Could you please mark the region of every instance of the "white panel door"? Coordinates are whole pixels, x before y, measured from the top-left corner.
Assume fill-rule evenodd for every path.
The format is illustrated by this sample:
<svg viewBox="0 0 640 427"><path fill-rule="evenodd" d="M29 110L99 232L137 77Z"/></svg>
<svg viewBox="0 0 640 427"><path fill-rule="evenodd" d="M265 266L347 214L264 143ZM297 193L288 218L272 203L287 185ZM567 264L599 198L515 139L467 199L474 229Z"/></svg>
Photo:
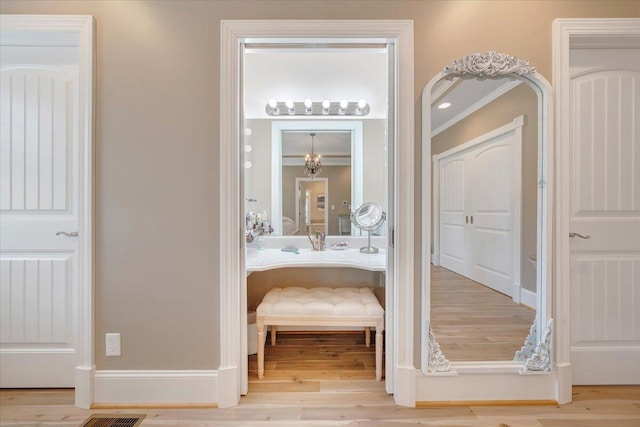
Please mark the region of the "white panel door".
<svg viewBox="0 0 640 427"><path fill-rule="evenodd" d="M571 116L572 120L570 186L570 230L590 238L585 239L576 236L570 239L571 316L570 329L572 371L574 384L640 384L640 49L613 50L599 49L579 49L571 53Z"/></svg>
<svg viewBox="0 0 640 427"><path fill-rule="evenodd" d="M468 276L470 273L469 268L470 262L469 237L466 232L465 224L468 220L465 203L466 187L466 154L446 159L441 162L440 177L441 188L440 193L440 261L441 266L462 275Z"/></svg>
<svg viewBox="0 0 640 427"><path fill-rule="evenodd" d="M513 296L515 285L519 285L520 231L521 138L522 120L517 125L508 126L508 130L498 129L440 155L439 165L440 245L440 265L509 296Z"/></svg>
<svg viewBox="0 0 640 427"><path fill-rule="evenodd" d="M78 231L78 74L77 57L72 48L63 46L46 47L32 46L3 46L1 75L0 178L0 387L73 387L77 361L78 265L77 238L57 235L60 231L70 233Z"/></svg>
<svg viewBox="0 0 640 427"><path fill-rule="evenodd" d="M470 195L470 223L468 227L470 239L473 243L474 255L471 259L470 278L504 294L512 296L514 277L514 259L520 256L520 247L514 247L514 221L513 214L515 206L513 171L514 165L513 153L514 149L513 139L515 134L511 132L470 153L471 163L473 169Z"/></svg>

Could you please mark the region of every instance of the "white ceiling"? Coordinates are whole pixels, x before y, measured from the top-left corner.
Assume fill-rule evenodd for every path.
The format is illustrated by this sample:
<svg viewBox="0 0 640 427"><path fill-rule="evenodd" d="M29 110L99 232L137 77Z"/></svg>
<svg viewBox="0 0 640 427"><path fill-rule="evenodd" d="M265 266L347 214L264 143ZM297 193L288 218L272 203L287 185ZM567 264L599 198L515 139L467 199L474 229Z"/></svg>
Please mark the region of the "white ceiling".
<svg viewBox="0 0 640 427"><path fill-rule="evenodd" d="M385 119L387 114L386 108L388 95L387 82L387 52L380 48L362 49L344 48L252 48L246 50L244 58L244 111L246 119L273 118L265 113L265 107L270 99L299 101L303 101L308 98L314 101L346 99L350 101L366 100L370 106L370 113L366 118ZM453 83L432 106L432 129L437 129L445 125L452 125L474 111L473 106L502 88L506 84L514 80L509 77L480 80L473 79L463 80L455 79ZM445 101L452 103L451 107L439 110L436 106ZM295 118L308 119L308 116ZM436 84L434 91L439 90Z"/></svg>
<svg viewBox="0 0 640 427"><path fill-rule="evenodd" d="M457 78L452 81L442 80L435 85L432 92L435 94L450 84L451 85L440 97L432 98L431 115L431 129L442 131L441 126L446 125L451 126L473 112L478 108L490 101L492 96L507 88L505 85L513 84L514 80L511 76L502 78L488 79L481 80L475 79L466 79L462 80ZM445 109L438 109L438 105L448 101L452 105Z"/></svg>
<svg viewBox="0 0 640 427"><path fill-rule="evenodd" d="M334 155L347 156L351 156L351 132L339 132L317 132L313 139L315 152L324 156ZM283 132L282 139L282 154L287 156L294 155L298 155L302 158L311 150L311 135L307 132Z"/></svg>
<svg viewBox="0 0 640 427"><path fill-rule="evenodd" d="M248 49L244 57L244 103L245 119L272 118L266 114L265 107L269 99L303 101L308 98L314 101L330 100L337 101L344 99L351 101L366 100L370 106L370 113L366 118L386 118L387 92L387 55L385 50L380 48L362 49L346 49L336 48L310 49Z"/></svg>

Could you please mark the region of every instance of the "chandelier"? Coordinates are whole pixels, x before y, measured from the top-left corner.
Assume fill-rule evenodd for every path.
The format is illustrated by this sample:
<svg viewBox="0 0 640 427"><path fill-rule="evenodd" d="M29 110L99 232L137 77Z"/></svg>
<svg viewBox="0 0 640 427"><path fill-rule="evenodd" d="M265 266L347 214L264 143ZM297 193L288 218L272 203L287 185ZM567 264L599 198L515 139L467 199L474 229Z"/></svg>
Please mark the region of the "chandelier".
<svg viewBox="0 0 640 427"><path fill-rule="evenodd" d="M305 158L304 171L305 175L313 178L318 175L321 170L322 166L319 154L314 154L314 148L313 139L316 133L310 133L311 139L311 153L306 154Z"/></svg>

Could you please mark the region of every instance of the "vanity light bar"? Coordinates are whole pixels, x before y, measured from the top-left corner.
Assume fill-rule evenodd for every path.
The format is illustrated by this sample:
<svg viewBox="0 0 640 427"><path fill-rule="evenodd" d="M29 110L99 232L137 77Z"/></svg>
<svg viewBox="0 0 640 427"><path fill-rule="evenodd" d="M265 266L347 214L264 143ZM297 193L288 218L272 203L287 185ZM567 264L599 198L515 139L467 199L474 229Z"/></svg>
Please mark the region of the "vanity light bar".
<svg viewBox="0 0 640 427"><path fill-rule="evenodd" d="M369 104L363 100L351 102L345 100L339 101L330 101L326 100L318 102L314 102L308 99L300 102L289 101L278 101L271 99L264 109L269 116L365 116L369 114L370 110Z"/></svg>

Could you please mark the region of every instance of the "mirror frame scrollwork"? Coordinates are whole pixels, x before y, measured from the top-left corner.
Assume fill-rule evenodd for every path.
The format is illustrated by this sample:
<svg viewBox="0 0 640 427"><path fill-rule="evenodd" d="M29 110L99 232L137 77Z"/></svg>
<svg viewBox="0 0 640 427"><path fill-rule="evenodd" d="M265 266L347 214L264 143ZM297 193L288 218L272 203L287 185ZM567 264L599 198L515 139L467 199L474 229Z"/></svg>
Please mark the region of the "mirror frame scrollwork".
<svg viewBox="0 0 640 427"><path fill-rule="evenodd" d="M500 370L525 374L550 372L552 368L552 344L553 320L551 316L552 298L550 262L551 258L552 214L550 207L553 195L549 184L551 180L553 143L552 108L552 88L548 81L542 76L525 60L503 53L488 51L481 53L475 53L454 61L429 81L422 93L422 251L424 261L422 265L422 342L421 368L424 375L450 375L464 372L465 367L473 366L473 371L496 372ZM454 78L481 80L509 76L527 83L538 95L538 180L537 225L538 229L536 301L536 316L529 334L512 362L491 364L486 362L466 362L456 367L456 362L449 361L443 353L431 328L430 315L430 296L431 212L431 176L432 170L431 147L431 103L432 89L437 82Z"/></svg>

